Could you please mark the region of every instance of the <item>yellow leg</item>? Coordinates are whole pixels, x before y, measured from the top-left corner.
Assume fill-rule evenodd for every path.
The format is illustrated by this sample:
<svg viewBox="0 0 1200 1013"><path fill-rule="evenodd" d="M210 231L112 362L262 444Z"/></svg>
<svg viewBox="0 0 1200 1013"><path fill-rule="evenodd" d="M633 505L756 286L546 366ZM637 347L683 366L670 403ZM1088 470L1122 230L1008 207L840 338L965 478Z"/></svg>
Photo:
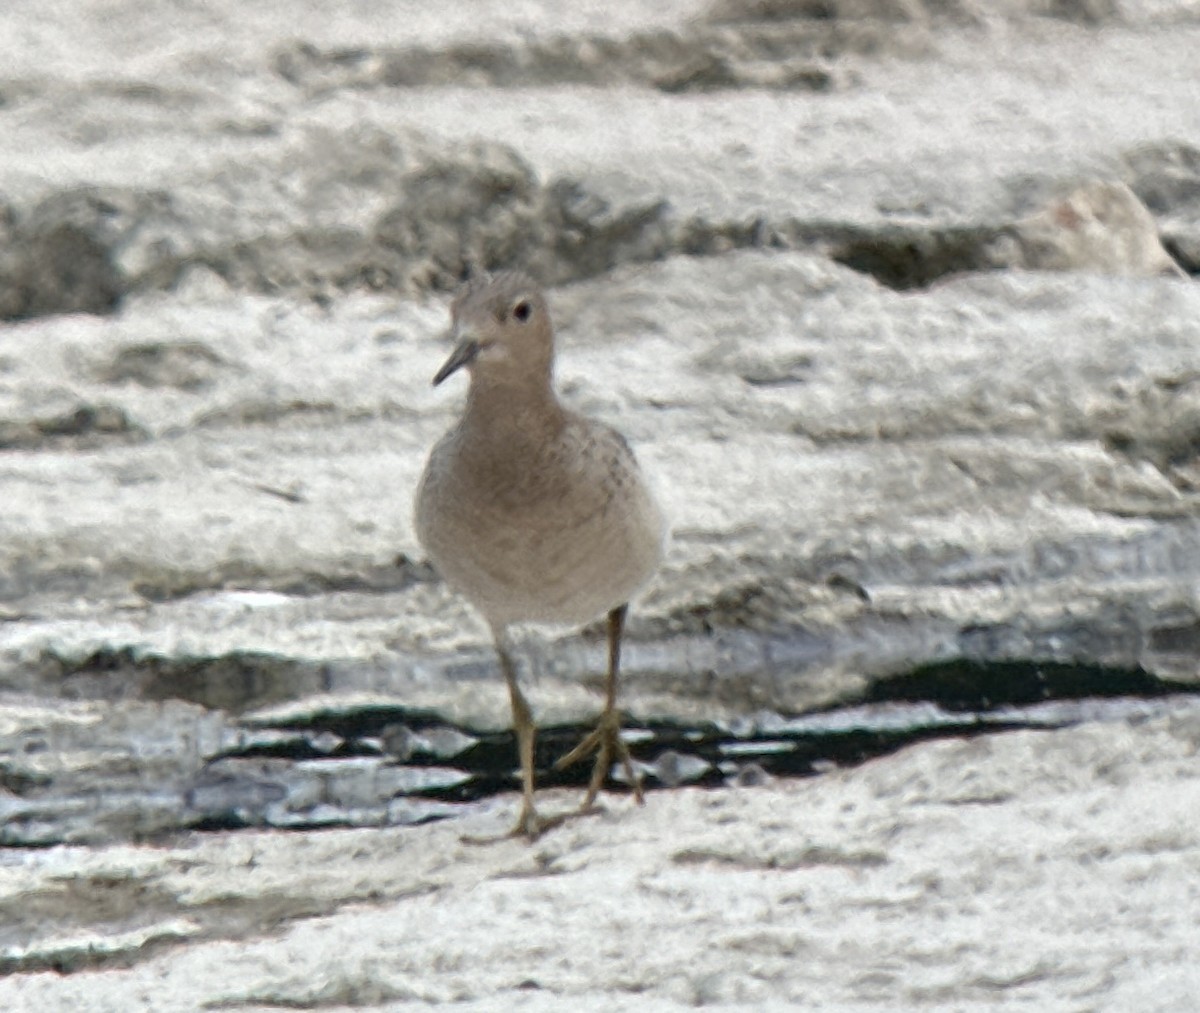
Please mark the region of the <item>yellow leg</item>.
<svg viewBox="0 0 1200 1013"><path fill-rule="evenodd" d="M595 752L596 757L587 793L581 807L586 810L592 806L610 768L614 756L620 760L627 780L639 805L645 803L640 780L635 772L629 750L620 736L620 716L616 708L616 700L619 676L620 644L628 605L623 605L608 613L608 665L605 706L595 730L585 737L577 747L557 761L554 768L562 769Z"/></svg>
<svg viewBox="0 0 1200 1013"><path fill-rule="evenodd" d="M501 667L509 689L514 727L517 738L522 777L523 795L522 809L512 832L513 836L523 835L531 839L537 837L545 827L537 814L534 803L534 750L536 729L531 710L518 684L515 665L511 656L504 630L495 630L495 641Z"/></svg>

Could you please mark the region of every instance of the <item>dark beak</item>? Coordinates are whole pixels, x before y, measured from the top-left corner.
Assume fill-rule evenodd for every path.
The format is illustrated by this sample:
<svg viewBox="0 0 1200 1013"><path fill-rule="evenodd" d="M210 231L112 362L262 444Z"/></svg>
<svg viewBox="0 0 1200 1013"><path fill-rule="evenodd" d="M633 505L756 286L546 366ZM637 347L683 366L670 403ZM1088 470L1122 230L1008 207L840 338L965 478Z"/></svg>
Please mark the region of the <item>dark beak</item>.
<svg viewBox="0 0 1200 1013"><path fill-rule="evenodd" d="M433 378L433 386L438 385L456 371L472 362L478 354L481 346L477 340L470 337L462 339Z"/></svg>

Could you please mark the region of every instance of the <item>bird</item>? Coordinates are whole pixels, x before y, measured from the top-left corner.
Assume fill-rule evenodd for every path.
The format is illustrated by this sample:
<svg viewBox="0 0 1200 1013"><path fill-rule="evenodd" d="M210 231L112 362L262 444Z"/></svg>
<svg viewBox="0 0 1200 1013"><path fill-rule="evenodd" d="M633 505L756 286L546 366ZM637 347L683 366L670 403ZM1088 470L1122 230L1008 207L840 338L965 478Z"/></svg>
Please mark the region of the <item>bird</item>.
<svg viewBox="0 0 1200 1013"><path fill-rule="evenodd" d="M664 556L667 521L627 441L615 428L571 410L559 399L554 383L555 338L546 297L532 278L521 272L509 271L468 279L450 306L453 349L432 380L435 387L463 369L470 377L465 406L456 424L433 446L415 496L414 527L424 551L446 583L472 606L488 624L510 699L522 779L522 805L511 835L533 839L563 819L545 820L535 809L535 718L519 684L510 629L516 624L584 625L606 616L608 655L604 706L595 729L554 765L559 770L596 755L581 812L590 811L615 758L619 760L638 804L644 804L642 788L621 735L617 700L621 642L630 599L653 579Z"/></svg>

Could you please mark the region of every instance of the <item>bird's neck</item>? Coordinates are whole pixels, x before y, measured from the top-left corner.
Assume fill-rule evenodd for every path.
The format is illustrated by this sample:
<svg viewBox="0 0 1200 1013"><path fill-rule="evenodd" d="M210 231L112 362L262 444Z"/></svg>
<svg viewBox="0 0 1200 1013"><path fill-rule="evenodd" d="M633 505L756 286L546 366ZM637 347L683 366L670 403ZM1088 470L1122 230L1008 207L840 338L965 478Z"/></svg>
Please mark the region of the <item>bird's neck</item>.
<svg viewBox="0 0 1200 1013"><path fill-rule="evenodd" d="M494 440L513 446L532 440L542 439L560 430L566 418L566 412L555 393L551 370L544 371L483 376L478 374L472 378L463 419L463 427L475 439L487 442Z"/></svg>

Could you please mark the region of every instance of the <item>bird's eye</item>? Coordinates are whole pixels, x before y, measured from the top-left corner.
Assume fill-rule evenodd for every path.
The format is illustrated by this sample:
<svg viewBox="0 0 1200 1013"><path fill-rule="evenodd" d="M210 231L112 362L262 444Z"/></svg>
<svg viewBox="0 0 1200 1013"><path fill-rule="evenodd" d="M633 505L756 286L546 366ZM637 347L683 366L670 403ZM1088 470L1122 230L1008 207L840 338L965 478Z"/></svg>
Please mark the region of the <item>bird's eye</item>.
<svg viewBox="0 0 1200 1013"><path fill-rule="evenodd" d="M518 322L525 322L530 318L532 311L532 306L528 300L522 299L513 306L512 315Z"/></svg>

